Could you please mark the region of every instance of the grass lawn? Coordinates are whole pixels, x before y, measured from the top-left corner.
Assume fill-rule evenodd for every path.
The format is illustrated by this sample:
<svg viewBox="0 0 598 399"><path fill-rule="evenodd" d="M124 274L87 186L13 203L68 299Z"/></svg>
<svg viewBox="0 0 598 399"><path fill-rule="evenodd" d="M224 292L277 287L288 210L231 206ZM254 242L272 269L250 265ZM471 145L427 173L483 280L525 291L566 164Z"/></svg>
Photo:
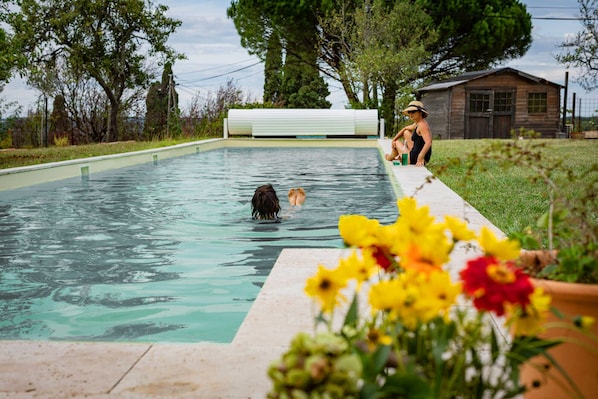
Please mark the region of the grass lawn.
<svg viewBox="0 0 598 399"><path fill-rule="evenodd" d="M534 224L539 216L546 211L548 202L546 187L541 183L530 182L530 172L524 168L516 166L505 169L490 164L485 170L479 169L471 176L466 177L466 167L462 165L451 165L438 174L441 180L478 210L504 232L520 231L527 226ZM0 151L0 169L95 156L135 151L172 145L185 141L124 142L78 146L11 150ZM543 140L546 148L542 162L554 162L559 159L581 176L589 173L591 167L598 162L598 140L554 140ZM440 171L450 158L458 157L465 160L467 154L485 145L488 140L436 140L433 145L433 154L429 169L434 173ZM576 196L577 186L570 184L567 176L560 176L559 187L568 195Z"/></svg>
<svg viewBox="0 0 598 399"><path fill-rule="evenodd" d="M192 140L173 140L151 141L129 141L86 145L72 146L39 148L29 149L14 149L0 150L0 169L26 166L68 160L121 153L164 147L197 140L197 138Z"/></svg>
<svg viewBox="0 0 598 399"><path fill-rule="evenodd" d="M478 167L473 176L466 176L466 167L462 165L452 165L440 173L439 179L461 196L505 233L521 231L527 226L534 225L539 217L548 209L548 200L547 187L543 182L531 182L532 173L524 167L514 165L506 169L489 163L485 171ZM593 168L595 174L598 163L598 140L554 140L540 140L546 145L541 162L555 162L560 159L565 167L572 168L577 176L585 176ZM437 173L450 157L466 158L467 154L483 146L486 140L446 140L434 142L432 161L428 167L433 173ZM559 174L557 180L559 189L564 195L574 197L579 196L579 185L571 184L569 178L564 174ZM598 218L598 204L592 204L596 210L595 214Z"/></svg>

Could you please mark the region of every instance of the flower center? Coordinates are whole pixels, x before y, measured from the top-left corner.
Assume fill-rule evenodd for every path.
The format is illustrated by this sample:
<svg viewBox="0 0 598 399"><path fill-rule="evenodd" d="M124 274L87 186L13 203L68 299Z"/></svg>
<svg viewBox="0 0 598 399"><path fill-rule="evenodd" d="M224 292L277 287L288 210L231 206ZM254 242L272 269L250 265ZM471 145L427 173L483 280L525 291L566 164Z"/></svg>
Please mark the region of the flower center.
<svg viewBox="0 0 598 399"><path fill-rule="evenodd" d="M489 265L487 269L487 273L489 277L493 280L498 283L505 284L513 283L516 279L515 273L508 268L502 265L498 265Z"/></svg>
<svg viewBox="0 0 598 399"><path fill-rule="evenodd" d="M323 279L320 284L319 287L322 291L326 291L330 289L331 285L332 285L330 280L326 279Z"/></svg>

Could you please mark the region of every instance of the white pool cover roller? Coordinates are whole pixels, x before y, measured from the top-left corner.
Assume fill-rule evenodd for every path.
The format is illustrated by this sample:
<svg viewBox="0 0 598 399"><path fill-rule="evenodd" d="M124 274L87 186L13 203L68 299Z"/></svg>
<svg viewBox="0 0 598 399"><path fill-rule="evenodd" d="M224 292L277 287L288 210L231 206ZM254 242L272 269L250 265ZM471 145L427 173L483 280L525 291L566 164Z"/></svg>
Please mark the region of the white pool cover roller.
<svg viewBox="0 0 598 399"><path fill-rule="evenodd" d="M228 134L233 135L250 135L254 137L288 137L314 135L319 136L373 136L378 134L378 110L356 110L342 109L338 110L328 109L231 109L228 113Z"/></svg>

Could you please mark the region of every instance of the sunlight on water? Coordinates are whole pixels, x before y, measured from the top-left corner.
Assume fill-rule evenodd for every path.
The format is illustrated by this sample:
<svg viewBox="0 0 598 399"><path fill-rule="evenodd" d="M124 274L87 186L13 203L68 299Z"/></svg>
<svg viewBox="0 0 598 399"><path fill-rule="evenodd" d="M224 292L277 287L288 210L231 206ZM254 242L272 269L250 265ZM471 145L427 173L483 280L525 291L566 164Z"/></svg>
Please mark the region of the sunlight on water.
<svg viewBox="0 0 598 399"><path fill-rule="evenodd" d="M15 190L0 192L0 339L172 342L231 341L282 249L286 247L343 247L337 228L338 216L348 213L358 213L390 223L396 218L395 196L377 149L317 148L245 148L215 150L98 174L91 173L88 179L72 179ZM251 220L251 198L256 187L265 183L272 183L280 197L284 219L281 223L261 224ZM308 193L304 207L291 208L286 199L288 188L302 186Z"/></svg>

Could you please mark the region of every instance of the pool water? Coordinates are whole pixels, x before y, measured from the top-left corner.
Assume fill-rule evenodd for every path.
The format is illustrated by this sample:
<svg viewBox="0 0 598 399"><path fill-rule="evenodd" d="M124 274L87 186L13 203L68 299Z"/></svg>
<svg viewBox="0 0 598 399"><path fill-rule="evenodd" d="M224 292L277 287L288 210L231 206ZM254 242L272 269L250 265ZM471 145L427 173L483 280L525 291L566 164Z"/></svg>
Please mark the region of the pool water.
<svg viewBox="0 0 598 399"><path fill-rule="evenodd" d="M0 339L164 342L231 341L282 249L286 247L343 247L337 228L338 216L348 213L359 213L389 224L397 218L396 197L377 148L282 148L226 148L90 175L87 179L76 178L14 190L0 192ZM256 187L270 182L277 191L281 202L283 219L281 223L261 223L251 220L251 198ZM303 207L290 207L286 198L287 190L298 185L307 191L307 199Z"/></svg>

